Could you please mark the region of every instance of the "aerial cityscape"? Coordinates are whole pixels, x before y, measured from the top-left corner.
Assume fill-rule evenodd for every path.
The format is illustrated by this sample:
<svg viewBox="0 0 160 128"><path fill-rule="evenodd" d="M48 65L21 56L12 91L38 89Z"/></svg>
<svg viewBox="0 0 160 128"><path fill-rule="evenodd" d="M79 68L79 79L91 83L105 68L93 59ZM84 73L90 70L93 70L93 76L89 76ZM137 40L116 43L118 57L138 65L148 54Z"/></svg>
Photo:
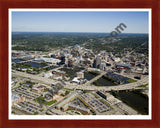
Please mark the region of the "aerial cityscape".
<svg viewBox="0 0 160 128"><path fill-rule="evenodd" d="M12 13L11 66L11 114L14 115L149 115L149 51L148 16L148 12L19 12L13 11Z"/></svg>

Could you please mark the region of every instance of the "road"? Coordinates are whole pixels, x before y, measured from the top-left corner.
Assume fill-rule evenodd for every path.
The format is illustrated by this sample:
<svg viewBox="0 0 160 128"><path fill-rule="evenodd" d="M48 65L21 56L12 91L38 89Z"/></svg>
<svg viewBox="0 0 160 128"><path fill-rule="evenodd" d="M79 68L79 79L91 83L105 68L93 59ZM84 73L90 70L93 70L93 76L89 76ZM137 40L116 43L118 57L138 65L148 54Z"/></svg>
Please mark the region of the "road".
<svg viewBox="0 0 160 128"><path fill-rule="evenodd" d="M69 82L64 82L66 83L65 88L67 88L77 90L91 90L95 91L99 90L108 91L114 90L116 91L123 90L127 90L134 89L138 86L144 84L149 83L149 77L147 76L143 77L142 79L137 81L137 82L120 85L114 86L105 86L99 87L92 85L91 84L96 80L103 76L107 72L101 72L101 74L97 76L83 85L72 84ZM50 84L58 82L59 81L57 81L43 77L36 75L28 74L24 72L21 72L17 71L11 74L19 76L22 77L24 77L36 80L37 81L39 81L45 84ZM137 115L136 111L132 110L131 108L124 104L121 104L124 106L120 108L117 106L111 106L115 108L114 109L122 114L126 113L135 115L136 113ZM67 113L61 111L54 108L55 104L53 104L53 105L46 108L48 110L52 110L52 112L50 113L61 115L66 115ZM40 115L44 115L46 114L46 110L42 111L44 112L39 112ZM15 113L22 114L21 112L17 111Z"/></svg>
<svg viewBox="0 0 160 128"><path fill-rule="evenodd" d="M95 77L89 81L84 84L83 86L87 86L88 84L88 86L92 83L100 78L104 75L106 74L106 72L102 72L101 74Z"/></svg>
<svg viewBox="0 0 160 128"><path fill-rule="evenodd" d="M132 51L128 52L125 56L120 59L123 60L124 60L125 57L128 56L136 50L134 48ZM143 46L146 42L144 42L144 43L139 46L139 47ZM136 49L138 48L137 46Z"/></svg>
<svg viewBox="0 0 160 128"><path fill-rule="evenodd" d="M13 73L12 71L12 75L23 77L29 78L34 80L39 81L45 84L49 84L49 85L53 83L57 83L57 81L44 77L43 77L36 75L29 74L24 72L16 71Z"/></svg>
<svg viewBox="0 0 160 128"><path fill-rule="evenodd" d="M128 90L133 89L138 86L144 84L148 83L148 78L146 77L145 79L137 81L138 82L131 83L120 85L115 86L103 87L105 86L101 87L92 86L92 89L97 90L102 90L106 91L117 90L117 91L124 90Z"/></svg>
<svg viewBox="0 0 160 128"><path fill-rule="evenodd" d="M128 90L133 89L140 85L149 83L149 77L147 76L143 77L142 79L137 81L137 82L125 84L114 86L106 86L98 87L90 84L105 74L107 72L102 72L102 73L88 82L83 85L72 84L69 82L64 82L66 83L65 88L73 89L86 90L94 90L92 91L97 90L109 91L114 90ZM45 84L49 84L49 85L53 83L57 83L58 81L43 77L36 75L28 74L24 72L15 71L17 72L11 74L23 77L26 77L34 80L39 81Z"/></svg>
<svg viewBox="0 0 160 128"><path fill-rule="evenodd" d="M108 91L115 90L119 91L122 90L130 90L135 88L140 85L149 83L148 79L149 80L148 76L147 75L146 77L145 77L142 79L136 82L132 83L125 84L114 86L106 86L98 87L93 85L89 86L85 85L67 85L64 87L72 89L75 88L81 90L93 90L91 91L98 90Z"/></svg>

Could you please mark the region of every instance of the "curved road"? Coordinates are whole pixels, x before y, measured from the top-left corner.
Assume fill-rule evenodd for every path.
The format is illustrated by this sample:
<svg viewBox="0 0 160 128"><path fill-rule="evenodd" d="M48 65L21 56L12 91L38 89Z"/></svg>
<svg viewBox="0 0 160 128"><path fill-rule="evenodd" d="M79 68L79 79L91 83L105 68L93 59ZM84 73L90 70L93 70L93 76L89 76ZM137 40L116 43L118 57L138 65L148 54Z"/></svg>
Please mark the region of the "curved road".
<svg viewBox="0 0 160 128"><path fill-rule="evenodd" d="M150 77L146 76L142 79L137 81L137 82L125 84L114 86L108 86L98 87L93 85L89 85L99 78L105 74L107 72L102 72L101 74L89 81L83 85L72 84L69 82L64 82L66 83L65 88L73 89L77 90L75 89L84 90L102 90L106 91L117 90L128 90L133 89L140 85L149 83L149 78ZM12 72L13 75L16 75L22 77L26 77L34 80L39 81L45 84L49 84L49 85L53 83L57 83L58 81L43 77L36 75L28 74L24 72L15 71L14 73Z"/></svg>

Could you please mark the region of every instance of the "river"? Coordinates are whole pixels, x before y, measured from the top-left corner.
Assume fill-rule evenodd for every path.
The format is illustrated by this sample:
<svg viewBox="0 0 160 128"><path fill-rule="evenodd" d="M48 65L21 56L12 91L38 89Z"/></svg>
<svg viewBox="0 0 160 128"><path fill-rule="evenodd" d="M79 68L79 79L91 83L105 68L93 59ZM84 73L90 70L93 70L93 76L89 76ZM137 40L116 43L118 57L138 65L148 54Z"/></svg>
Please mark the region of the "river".
<svg viewBox="0 0 160 128"><path fill-rule="evenodd" d="M116 94L112 94L115 96L119 99L121 100L128 105L140 113L144 115L147 115L148 113L148 104L149 106L148 101L148 96L145 95L141 93L141 90L137 90L133 91L127 91L129 92L124 91L114 92Z"/></svg>

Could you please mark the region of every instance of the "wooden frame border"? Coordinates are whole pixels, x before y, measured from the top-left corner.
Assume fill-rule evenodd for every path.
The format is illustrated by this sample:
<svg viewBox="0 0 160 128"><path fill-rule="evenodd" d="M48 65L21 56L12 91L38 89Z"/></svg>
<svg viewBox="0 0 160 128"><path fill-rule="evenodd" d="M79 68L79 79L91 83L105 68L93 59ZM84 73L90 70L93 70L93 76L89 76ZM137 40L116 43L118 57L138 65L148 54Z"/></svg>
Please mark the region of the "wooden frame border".
<svg viewBox="0 0 160 128"><path fill-rule="evenodd" d="M40 0L42 1L34 0L29 1L27 0L0 0L0 87L0 128L26 128L31 127L36 128L44 128L42 127L48 128L55 127L55 128L59 127L63 128L70 127L68 128L75 127L83 128L85 127L89 128L90 127L94 128L105 127L103 128L110 127L117 127L121 128L128 127L157 128L160 127L160 99L159 101L160 95L160 84L159 80L160 76L160 70L159 66L160 62L159 56L159 47L160 49L159 39L160 21L158 18L160 16L159 9L159 4L158 0L136 0L132 1L128 0L114 0L110 1L100 0L75 0L77 1L71 0ZM8 38L9 34L8 33L9 29L8 24L9 24L8 20L9 8L151 8L152 10L152 119L150 120L9 120L8 117L8 54Z"/></svg>

